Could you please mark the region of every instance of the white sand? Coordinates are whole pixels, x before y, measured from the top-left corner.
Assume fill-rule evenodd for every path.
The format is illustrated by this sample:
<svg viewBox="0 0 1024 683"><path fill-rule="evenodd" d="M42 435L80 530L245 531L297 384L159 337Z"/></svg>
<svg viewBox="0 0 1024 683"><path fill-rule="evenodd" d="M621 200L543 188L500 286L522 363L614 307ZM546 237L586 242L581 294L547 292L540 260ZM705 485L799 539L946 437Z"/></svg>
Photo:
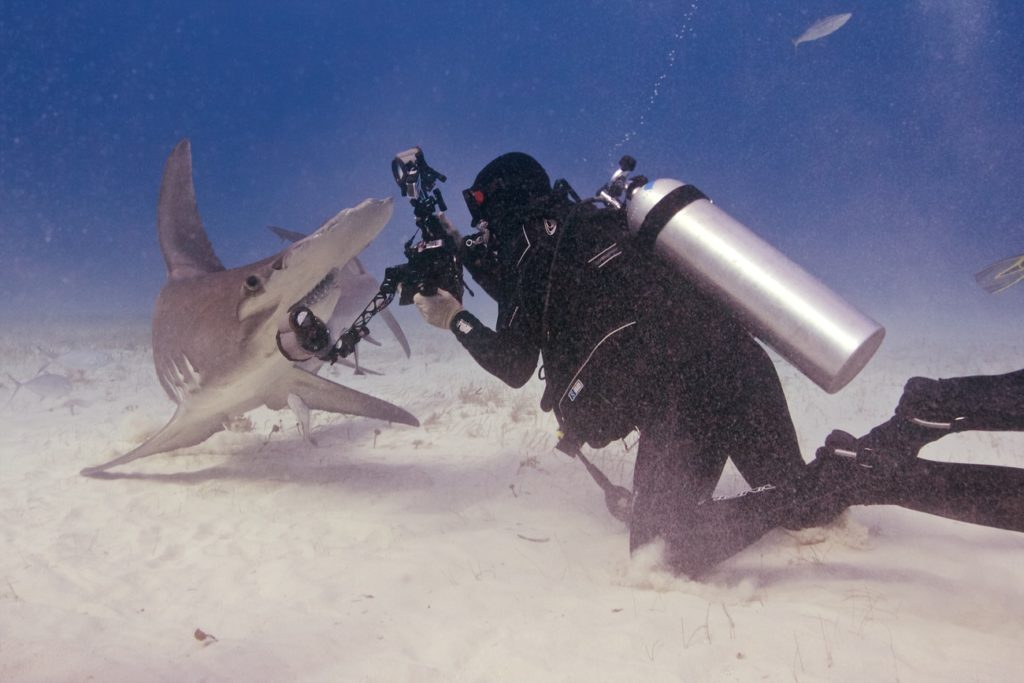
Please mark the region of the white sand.
<svg viewBox="0 0 1024 683"><path fill-rule="evenodd" d="M331 369L328 376L406 407L424 422L419 430L315 412L316 449L303 445L290 412L254 411L250 429L219 434L197 447L140 461L119 470L136 476L106 482L78 476L78 470L123 453L165 422L174 409L154 378L146 325L5 328L0 339L4 371L24 380L42 364L36 344L60 352L78 348L106 350L113 362L75 378L70 396L39 398L23 389L0 414L0 681L798 681L1017 681L1024 661L1024 535L975 527L890 507L853 509L838 526L794 534L775 531L698 584L657 571L651 557L628 558L626 529L605 511L602 496L581 465L553 451L553 419L537 409L540 383L514 393L476 367L451 336L428 328L402 312L415 352L408 361L384 331L384 348L365 347L363 361L386 375L354 377L348 369ZM874 364L839 396L827 396L787 367L781 367L807 458L833 426L858 432L888 417L907 376L1005 372L1024 366L1020 347L988 346L980 334L970 344L924 346L921 337L891 336ZM1024 466L1024 434L975 434L951 437L925 450L927 457ZM629 486L632 455L619 446L593 455L612 478ZM743 482L728 474L722 488L736 490ZM1 403L13 387L2 375Z"/></svg>

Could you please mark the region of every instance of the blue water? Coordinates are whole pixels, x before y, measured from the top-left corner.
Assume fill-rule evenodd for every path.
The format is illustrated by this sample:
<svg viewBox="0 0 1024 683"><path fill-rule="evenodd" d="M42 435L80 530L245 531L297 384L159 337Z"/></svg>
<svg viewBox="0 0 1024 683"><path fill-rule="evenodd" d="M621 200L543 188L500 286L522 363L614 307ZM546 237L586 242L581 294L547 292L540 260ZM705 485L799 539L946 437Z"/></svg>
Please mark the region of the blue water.
<svg viewBox="0 0 1024 683"><path fill-rule="evenodd" d="M910 315L944 326L962 325L966 316L1020 326L1024 290L989 296L975 285L972 274L991 261L1024 251L1024 4L1010 1L806 2L488 2L119 3L4 0L0 5L0 221L2 318L147 317L165 274L155 235L155 204L164 159L179 138L191 138L200 210L216 251L230 268L280 249L267 224L308 231L341 208L369 196L398 196L389 171L393 153L418 143L449 180L443 187L456 223L469 222L458 197L484 163L506 150L527 151L586 195L605 182L621 153L635 155L644 174L690 181L782 250L891 327ZM411 212L400 204L395 218L366 255L373 270L401 261L401 244L412 232ZM851 11L854 17L835 34L795 49L790 41L818 18Z"/></svg>

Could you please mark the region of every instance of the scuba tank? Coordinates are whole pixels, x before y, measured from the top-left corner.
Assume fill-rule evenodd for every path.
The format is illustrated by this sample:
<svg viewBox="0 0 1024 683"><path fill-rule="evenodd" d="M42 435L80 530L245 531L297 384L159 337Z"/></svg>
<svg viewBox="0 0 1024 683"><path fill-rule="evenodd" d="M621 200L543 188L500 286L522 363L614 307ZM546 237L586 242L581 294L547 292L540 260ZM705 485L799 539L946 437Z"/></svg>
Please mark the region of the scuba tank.
<svg viewBox="0 0 1024 683"><path fill-rule="evenodd" d="M858 374L882 343L885 329L710 201L699 189L676 180L664 179L649 182L640 175L626 185L625 163L607 187L613 196L625 191L628 227L643 248L651 249L672 264L675 268L739 316L753 335L768 345L828 393L838 392Z"/></svg>

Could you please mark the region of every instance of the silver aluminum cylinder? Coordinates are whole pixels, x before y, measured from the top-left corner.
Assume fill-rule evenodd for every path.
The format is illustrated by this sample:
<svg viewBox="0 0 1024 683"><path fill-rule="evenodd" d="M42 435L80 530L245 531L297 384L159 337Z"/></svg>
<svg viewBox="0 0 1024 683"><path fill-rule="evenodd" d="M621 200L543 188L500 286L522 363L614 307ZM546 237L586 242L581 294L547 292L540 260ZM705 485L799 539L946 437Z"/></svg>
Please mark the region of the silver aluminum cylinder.
<svg viewBox="0 0 1024 683"><path fill-rule="evenodd" d="M627 211L629 228L698 285L738 315L755 335L828 393L838 392L862 370L883 341L885 329L717 206L695 188L675 180L659 179L633 191Z"/></svg>

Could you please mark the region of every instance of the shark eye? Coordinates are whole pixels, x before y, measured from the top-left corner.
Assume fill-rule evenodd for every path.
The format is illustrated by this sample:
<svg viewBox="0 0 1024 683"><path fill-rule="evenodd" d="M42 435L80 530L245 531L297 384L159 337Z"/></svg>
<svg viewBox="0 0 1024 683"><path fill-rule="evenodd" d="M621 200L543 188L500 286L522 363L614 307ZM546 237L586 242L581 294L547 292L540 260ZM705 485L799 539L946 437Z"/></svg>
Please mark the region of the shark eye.
<svg viewBox="0 0 1024 683"><path fill-rule="evenodd" d="M260 277L256 275L250 275L245 279L244 284L246 290L250 292L257 292L262 290L262 282Z"/></svg>

